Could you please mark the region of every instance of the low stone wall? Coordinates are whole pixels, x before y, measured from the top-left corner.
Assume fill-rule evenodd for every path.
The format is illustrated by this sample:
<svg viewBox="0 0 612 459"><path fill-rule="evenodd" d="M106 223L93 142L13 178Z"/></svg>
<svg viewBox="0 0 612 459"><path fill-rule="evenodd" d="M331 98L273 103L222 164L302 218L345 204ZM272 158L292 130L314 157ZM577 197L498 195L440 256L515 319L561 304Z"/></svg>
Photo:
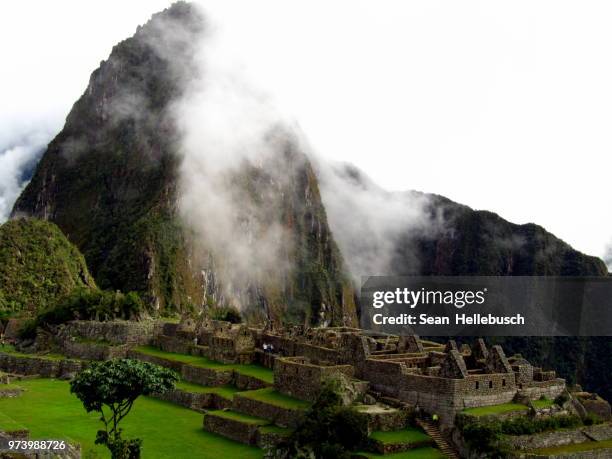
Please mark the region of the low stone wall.
<svg viewBox="0 0 612 459"><path fill-rule="evenodd" d="M38 375L42 377L57 378L68 377L78 372L86 366L88 362L66 359L53 359L36 356L21 356L0 352L0 369L7 372L23 375Z"/></svg>
<svg viewBox="0 0 612 459"><path fill-rule="evenodd" d="M154 394L153 397L163 400L168 401L193 410L202 411L206 409L221 409L230 408L232 404L231 400L224 398L217 394L213 393L207 393L191 392L178 389L173 390L163 394Z"/></svg>
<svg viewBox="0 0 612 459"><path fill-rule="evenodd" d="M296 347L296 355L303 356L313 361L319 361L328 362L332 364L339 364L343 362L339 351L335 349L331 349L306 343L298 343Z"/></svg>
<svg viewBox="0 0 612 459"><path fill-rule="evenodd" d="M537 400L543 397L553 400L559 396L566 389L565 380L559 378L554 380L539 382L533 382L528 386L524 386L520 388L520 392L528 397L532 400Z"/></svg>
<svg viewBox="0 0 612 459"><path fill-rule="evenodd" d="M272 369L274 368L274 362L276 358L276 355L272 353L266 352L260 349L256 349L254 355L254 359L255 363L259 364L267 368Z"/></svg>
<svg viewBox="0 0 612 459"><path fill-rule="evenodd" d="M130 345L123 345L111 346L107 344L99 343L93 343L66 340L62 345L63 353L64 354L69 357L87 360L109 360L115 358L126 358Z"/></svg>
<svg viewBox="0 0 612 459"><path fill-rule="evenodd" d="M66 331L69 335L78 336L94 340L103 340L113 344L128 344L137 345L150 344L154 335L155 321L140 321L142 322L117 320L104 322L94 321L75 321L69 322L66 326Z"/></svg>
<svg viewBox="0 0 612 459"><path fill-rule="evenodd" d="M380 454L386 455L391 454L407 451L411 449L428 446L434 446L435 444L432 438L418 442L394 443L385 443L372 439L369 440L369 445L372 450Z"/></svg>
<svg viewBox="0 0 612 459"><path fill-rule="evenodd" d="M565 429L557 431L547 432L532 435L510 436L505 436L503 442L511 450L529 450L554 447L586 442L595 439L601 440L612 439L612 425L608 424L602 424L586 427L582 427L574 429Z"/></svg>
<svg viewBox="0 0 612 459"><path fill-rule="evenodd" d="M303 420L304 413L302 410L285 408L249 398L236 393L234 397L232 406L232 410L244 413L256 417L262 418L271 421L278 426L294 428Z"/></svg>
<svg viewBox="0 0 612 459"><path fill-rule="evenodd" d="M233 370L214 370L206 368L186 365L182 365L180 371L182 378L186 381L206 386L218 386L231 384L233 379Z"/></svg>
<svg viewBox="0 0 612 459"><path fill-rule="evenodd" d="M272 384L263 381L257 378L236 372L234 372L233 384L240 390L254 390L272 386Z"/></svg>
<svg viewBox="0 0 612 459"><path fill-rule="evenodd" d="M166 352L178 353L185 354L192 354L194 346L194 342L189 342L176 336L159 335L155 338L155 342L157 346L162 350Z"/></svg>
<svg viewBox="0 0 612 459"><path fill-rule="evenodd" d="M273 448L284 440L285 440L288 434L284 434L272 431L268 432L262 432L261 429L258 429L256 435L256 445L260 448L264 450L272 449Z"/></svg>
<svg viewBox="0 0 612 459"><path fill-rule="evenodd" d="M210 432L215 433L238 442L251 445L255 445L257 441L257 436L258 426L254 424L250 424L212 414L205 414L203 423L204 429Z"/></svg>
<svg viewBox="0 0 612 459"><path fill-rule="evenodd" d="M301 357L292 357L290 358L278 358L275 360L274 375L274 387L280 392L307 401L315 401L320 391L323 382L328 379L341 375L351 378L354 374L354 367L347 365L318 365L311 363L308 359Z"/></svg>
<svg viewBox="0 0 612 459"><path fill-rule="evenodd" d="M127 355L130 358L141 360L174 370L180 373L183 365L181 362L171 360L137 351L135 350L130 350Z"/></svg>
<svg viewBox="0 0 612 459"><path fill-rule="evenodd" d="M612 448L604 448L588 451L572 452L549 455L545 455L529 453L511 453L506 457L509 459L610 459L612 456Z"/></svg>
<svg viewBox="0 0 612 459"><path fill-rule="evenodd" d="M356 409L367 423L368 432L379 431L390 431L402 429L406 426L409 414L407 410L399 409L390 409L379 405L360 406Z"/></svg>

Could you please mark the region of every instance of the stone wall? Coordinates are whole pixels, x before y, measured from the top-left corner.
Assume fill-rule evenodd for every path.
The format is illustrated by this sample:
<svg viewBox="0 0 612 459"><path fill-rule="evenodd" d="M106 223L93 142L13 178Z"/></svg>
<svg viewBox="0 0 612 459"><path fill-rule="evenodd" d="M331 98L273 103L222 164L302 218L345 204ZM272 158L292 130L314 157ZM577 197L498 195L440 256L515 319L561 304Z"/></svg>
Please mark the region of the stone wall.
<svg viewBox="0 0 612 459"><path fill-rule="evenodd" d="M180 372L182 379L189 382L206 386L218 386L231 384L233 381L233 370L214 370L207 368L190 366L188 365L181 365Z"/></svg>
<svg viewBox="0 0 612 459"><path fill-rule="evenodd" d="M504 443L510 450L529 450L562 446L590 441L594 438L605 439L612 439L612 427L609 423L587 427L582 427L574 429L565 429L557 431L547 432L531 435L509 436L504 436Z"/></svg>
<svg viewBox="0 0 612 459"><path fill-rule="evenodd" d="M24 356L16 355L0 352L0 370L8 372L23 375L38 375L42 377L59 378L70 377L85 367L87 363L82 361L66 359L52 359L34 355L30 356Z"/></svg>
<svg viewBox="0 0 612 459"><path fill-rule="evenodd" d="M528 386L523 386L520 389L520 393L525 395L532 400L537 400L544 396L545 397L553 400L560 395L566 389L565 381L562 379L555 379L555 380L540 382L533 382Z"/></svg>
<svg viewBox="0 0 612 459"><path fill-rule="evenodd" d="M154 394L154 397L180 405L193 410L202 411L206 409L223 409L230 408L232 404L232 401L214 393L191 392L178 389L173 390L162 394Z"/></svg>
<svg viewBox="0 0 612 459"><path fill-rule="evenodd" d="M274 362L276 357L273 353L265 352L261 349L256 349L254 355L254 362L267 368L272 369L274 368Z"/></svg>
<svg viewBox="0 0 612 459"><path fill-rule="evenodd" d="M399 396L400 385L399 383L406 372L406 367L404 363L397 361L367 359L361 377L369 381L372 389L393 397Z"/></svg>
<svg viewBox="0 0 612 459"><path fill-rule="evenodd" d="M350 378L354 375L354 367L347 365L333 365L325 366L312 364L308 359L300 357L289 357L275 359L274 374L274 385L275 389L282 393L307 401L315 401L322 387L324 381L342 374Z"/></svg>
<svg viewBox="0 0 612 459"><path fill-rule="evenodd" d="M400 387L398 398L419 407L428 413L439 415L442 422L451 425L457 412L467 408L507 403L512 401L516 393L513 374L495 374L471 375L463 379L452 379L412 374L406 374L399 382Z"/></svg>
<svg viewBox="0 0 612 459"><path fill-rule="evenodd" d="M272 384L263 381L257 378L247 375L240 373L234 371L232 383L234 385L240 390L254 390L263 388L271 386Z"/></svg>
<svg viewBox="0 0 612 459"><path fill-rule="evenodd" d="M155 321L140 321L142 322L117 320L104 322L92 321L73 321L66 324L64 333L74 336L80 336L87 339L104 341L114 344L126 344L141 345L151 343L154 335Z"/></svg>
<svg viewBox="0 0 612 459"><path fill-rule="evenodd" d="M182 363L177 361L171 360L156 356L144 353L134 350L129 350L128 353L128 358L138 359L139 360L149 362L163 367L172 369L180 373L183 365Z"/></svg>
<svg viewBox="0 0 612 459"><path fill-rule="evenodd" d="M260 448L266 450L272 449L278 444L287 438L288 433L282 433L275 431L263 431L259 428L256 435L256 445Z"/></svg>
<svg viewBox="0 0 612 459"><path fill-rule="evenodd" d="M223 417L209 413L204 416L203 426L205 430L212 432L241 443L252 445L256 444L258 427L256 424L250 424L236 420Z"/></svg>
<svg viewBox="0 0 612 459"><path fill-rule="evenodd" d="M175 336L160 335L155 337L155 343L157 347L166 352L178 353L187 354L191 354L194 346L193 340L192 342L190 342Z"/></svg>
<svg viewBox="0 0 612 459"><path fill-rule="evenodd" d="M87 360L109 360L115 358L125 358L131 345L123 345L111 346L107 344L91 342L92 343L66 340L62 344L62 353L68 357Z"/></svg>
<svg viewBox="0 0 612 459"><path fill-rule="evenodd" d="M384 405L377 404L373 405L362 405L357 407L357 410L363 418L367 425L368 432L379 431L392 431L401 429L406 426L409 415L409 411L404 409L392 408Z"/></svg>
<svg viewBox="0 0 612 459"><path fill-rule="evenodd" d="M234 395L232 409L239 412L271 421L278 426L294 428L302 421L304 414L303 410L284 408L264 402L249 398L238 393Z"/></svg>

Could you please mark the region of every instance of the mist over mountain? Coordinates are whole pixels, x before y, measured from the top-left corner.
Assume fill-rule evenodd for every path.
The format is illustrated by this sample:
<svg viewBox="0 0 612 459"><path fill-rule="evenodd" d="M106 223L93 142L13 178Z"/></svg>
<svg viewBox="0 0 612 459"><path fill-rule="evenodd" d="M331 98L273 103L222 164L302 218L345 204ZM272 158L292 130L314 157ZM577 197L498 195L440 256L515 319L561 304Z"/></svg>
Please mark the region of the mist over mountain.
<svg viewBox="0 0 612 459"><path fill-rule="evenodd" d="M332 164L312 150L297 127L277 112L264 95L225 65L210 44L213 33L199 8L181 1L151 19L131 37L115 46L109 58L94 71L83 96L75 103L61 132L50 142L30 182L13 207L13 216L29 215L55 222L83 253L99 287L142 292L151 305L161 311L205 307L218 304L233 305L255 320L271 319L318 324L355 324L357 319L355 285L360 276L376 274L603 275L607 272L602 261L579 253L537 225L515 225L490 212L475 211L443 197L411 191L401 193L384 191L353 166Z"/></svg>
<svg viewBox="0 0 612 459"><path fill-rule="evenodd" d="M442 196L414 191L389 192L376 185L364 172L349 164L322 164L318 167L323 197L331 225L342 252L355 279L368 275L539 275L598 276L607 274L607 267L599 258L582 254L538 225L534 224L517 225L507 221L493 212L477 211Z"/></svg>
<svg viewBox="0 0 612 459"><path fill-rule="evenodd" d="M248 316L322 323L356 323L354 292L328 225L313 169L294 138L281 128L266 123L238 136L239 124L234 131L236 141L230 145L220 144L220 123L228 124L236 110L220 115L211 104L211 119L189 110L189 99L214 103L219 85L198 63L199 42L206 33L206 22L195 6L180 2L155 16L132 37L115 46L109 58L92 74L88 88L72 109L64 127L48 147L32 179L16 203L12 215L30 215L55 222L82 251L100 287L140 291L155 308L168 311L222 304L237 306ZM257 134L256 154L243 151Z"/></svg>

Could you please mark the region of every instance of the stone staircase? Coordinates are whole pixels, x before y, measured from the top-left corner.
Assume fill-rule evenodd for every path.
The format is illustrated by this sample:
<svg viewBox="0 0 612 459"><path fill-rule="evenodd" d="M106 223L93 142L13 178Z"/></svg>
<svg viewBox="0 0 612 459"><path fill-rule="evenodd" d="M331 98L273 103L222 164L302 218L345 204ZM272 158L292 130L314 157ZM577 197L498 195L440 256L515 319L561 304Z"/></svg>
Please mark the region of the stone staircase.
<svg viewBox="0 0 612 459"><path fill-rule="evenodd" d="M421 418L417 418L416 422L434 441L439 450L444 454L450 459L460 459L459 455L455 448L448 442L441 432L437 423L426 419Z"/></svg>

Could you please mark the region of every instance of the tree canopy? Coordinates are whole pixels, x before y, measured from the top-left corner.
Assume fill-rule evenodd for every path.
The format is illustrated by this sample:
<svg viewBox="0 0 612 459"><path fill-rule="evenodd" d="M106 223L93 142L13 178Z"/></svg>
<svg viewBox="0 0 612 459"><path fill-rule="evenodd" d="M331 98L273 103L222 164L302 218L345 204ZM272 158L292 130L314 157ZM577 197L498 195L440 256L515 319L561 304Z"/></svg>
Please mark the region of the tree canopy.
<svg viewBox="0 0 612 459"><path fill-rule="evenodd" d="M102 362L94 362L78 374L70 383L70 389L82 402L87 412L96 411L101 413L101 420L104 424L105 429L98 431L96 442L107 446L111 452L113 459L132 459L140 457L141 442L139 439L125 440L121 438L122 429L117 426L120 422L130 411L136 399L142 395L149 395L155 393L164 393L172 389L179 378L174 371L149 363L131 359L115 359Z"/></svg>

